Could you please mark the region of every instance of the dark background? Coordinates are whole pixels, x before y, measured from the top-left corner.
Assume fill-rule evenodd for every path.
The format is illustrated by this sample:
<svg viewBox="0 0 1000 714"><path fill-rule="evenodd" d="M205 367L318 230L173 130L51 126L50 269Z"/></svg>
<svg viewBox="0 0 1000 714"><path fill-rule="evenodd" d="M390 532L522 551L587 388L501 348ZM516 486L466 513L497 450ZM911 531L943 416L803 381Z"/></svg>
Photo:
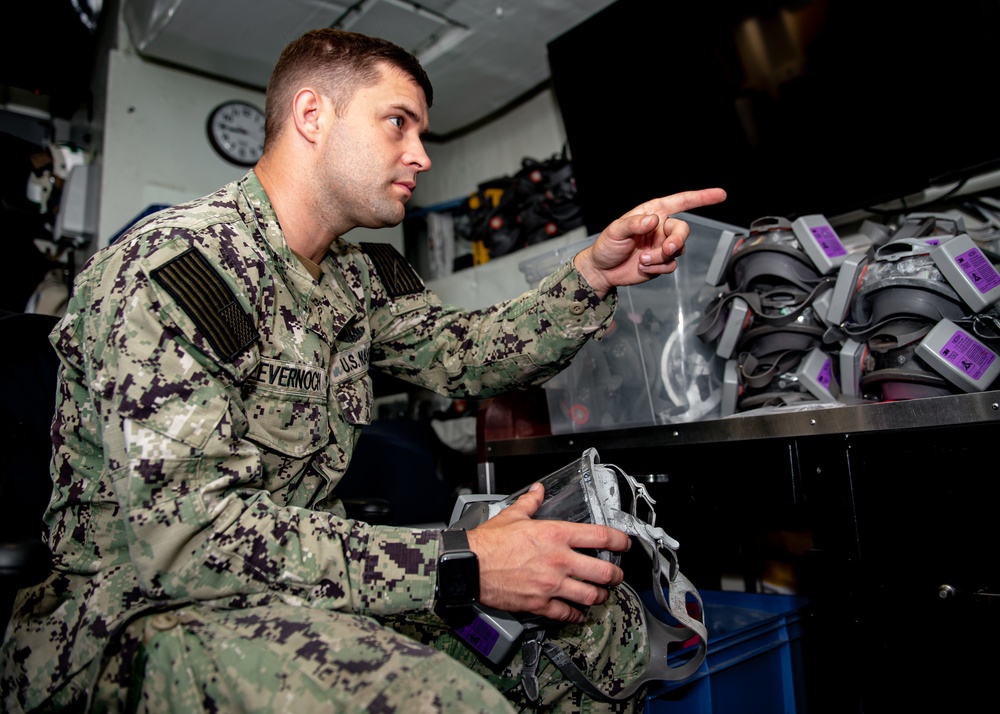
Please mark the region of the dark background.
<svg viewBox="0 0 1000 714"><path fill-rule="evenodd" d="M564 119L587 229L593 233L641 201L682 190L722 185L730 194L725 204L696 211L701 215L745 226L758 217L820 213L829 217L879 203L1000 166L1000 132L988 106L998 67L992 47L1000 13L997 0L958 0L929 4L836 0L691 3L650 3L637 0L620 0L548 45L554 89ZM772 59L770 81L752 81L733 29L754 18ZM782 19L792 17L796 28L790 31Z"/></svg>

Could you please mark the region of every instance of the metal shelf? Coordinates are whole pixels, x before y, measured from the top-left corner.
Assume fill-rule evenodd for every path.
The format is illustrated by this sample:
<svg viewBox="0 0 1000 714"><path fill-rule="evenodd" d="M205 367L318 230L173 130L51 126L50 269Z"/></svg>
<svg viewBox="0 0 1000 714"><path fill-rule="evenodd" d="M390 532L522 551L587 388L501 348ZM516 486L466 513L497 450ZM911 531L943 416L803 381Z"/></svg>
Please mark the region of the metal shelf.
<svg viewBox="0 0 1000 714"><path fill-rule="evenodd" d="M732 417L686 423L491 441L485 445L488 460L541 453L574 453L587 446L598 444L610 449L622 449L716 443L775 438L789 438L821 435L900 431L952 427L993 422L1000 423L1000 390L976 393L932 397L902 401L821 408L783 413L745 414Z"/></svg>

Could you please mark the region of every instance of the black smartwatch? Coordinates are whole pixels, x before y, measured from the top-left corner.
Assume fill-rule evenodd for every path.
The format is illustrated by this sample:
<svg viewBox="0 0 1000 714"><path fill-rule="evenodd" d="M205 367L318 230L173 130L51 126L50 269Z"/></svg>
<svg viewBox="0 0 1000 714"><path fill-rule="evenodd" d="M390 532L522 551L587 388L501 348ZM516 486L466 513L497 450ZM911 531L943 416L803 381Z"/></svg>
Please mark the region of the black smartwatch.
<svg viewBox="0 0 1000 714"><path fill-rule="evenodd" d="M464 529L447 529L440 532L441 542L437 567L437 591L436 596L437 604L444 607L468 607L474 604L479 596L479 564L477 555L470 550L467 534Z"/></svg>

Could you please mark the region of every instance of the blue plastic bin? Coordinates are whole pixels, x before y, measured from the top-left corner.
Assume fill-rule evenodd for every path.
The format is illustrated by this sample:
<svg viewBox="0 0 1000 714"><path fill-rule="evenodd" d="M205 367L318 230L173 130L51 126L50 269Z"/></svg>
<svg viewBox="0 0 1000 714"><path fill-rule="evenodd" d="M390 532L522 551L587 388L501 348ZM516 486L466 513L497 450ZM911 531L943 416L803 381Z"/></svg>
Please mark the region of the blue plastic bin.
<svg viewBox="0 0 1000 714"><path fill-rule="evenodd" d="M693 677L679 682L664 682L649 689L645 708L646 714L804 714L806 710L804 685L801 667L801 618L808 603L806 598L797 596L720 591L701 591L709 637L707 657ZM651 608L656 602L651 590L641 595Z"/></svg>

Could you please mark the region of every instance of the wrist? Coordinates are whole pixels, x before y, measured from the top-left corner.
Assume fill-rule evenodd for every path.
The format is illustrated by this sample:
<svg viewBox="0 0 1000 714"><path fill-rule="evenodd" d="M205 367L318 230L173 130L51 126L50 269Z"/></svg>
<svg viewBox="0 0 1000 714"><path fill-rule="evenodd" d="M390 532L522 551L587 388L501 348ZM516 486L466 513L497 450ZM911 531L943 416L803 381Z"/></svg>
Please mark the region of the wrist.
<svg viewBox="0 0 1000 714"><path fill-rule="evenodd" d="M588 246L574 256L573 263L574 267L577 271L591 287L600 299L604 299L610 291L613 286L607 281L602 270L595 265L592 256L592 246Z"/></svg>
<svg viewBox="0 0 1000 714"><path fill-rule="evenodd" d="M440 532L440 544L437 568L436 602L443 607L468 607L478 601L480 591L478 558L469 546L467 532L463 529L446 529Z"/></svg>

